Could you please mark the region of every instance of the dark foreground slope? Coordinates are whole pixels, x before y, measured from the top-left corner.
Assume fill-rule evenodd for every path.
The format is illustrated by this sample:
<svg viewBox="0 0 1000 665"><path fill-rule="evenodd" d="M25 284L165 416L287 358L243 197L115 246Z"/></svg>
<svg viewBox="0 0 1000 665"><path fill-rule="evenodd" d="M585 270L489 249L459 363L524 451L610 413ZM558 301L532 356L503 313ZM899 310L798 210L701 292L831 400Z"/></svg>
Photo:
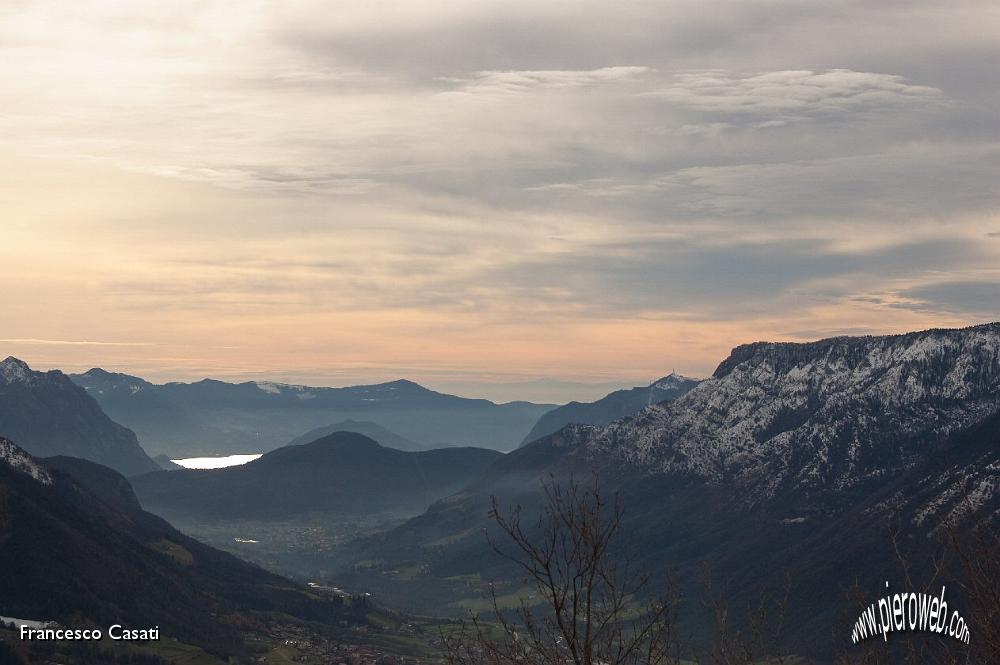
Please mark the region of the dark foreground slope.
<svg viewBox="0 0 1000 665"><path fill-rule="evenodd" d="M278 612L305 619L332 621L345 612L338 602L319 599L293 583L184 536L161 519L141 510L125 479L111 469L72 457L37 461L7 439L0 439L0 590L0 615L51 621L70 627L98 626L103 630L115 622L138 628L159 626L163 639L173 638L221 653L241 652L241 635L236 627L242 619L261 613Z"/></svg>
<svg viewBox="0 0 1000 665"><path fill-rule="evenodd" d="M475 448L449 448L415 452L406 452L382 446L366 436L351 432L337 432L307 444L283 447L245 465L213 470L162 471L133 478L133 485L145 509L175 519L275 519L315 512L335 513L342 515L368 515L389 512L411 515L419 514L434 501L466 485L503 455L495 451Z"/></svg>
<svg viewBox="0 0 1000 665"><path fill-rule="evenodd" d="M846 589L856 581L874 601L888 579L896 589L906 588L896 548L909 560L913 582L932 568L931 553L943 541L945 521L960 526L979 518L996 520L1000 506L1000 324L957 330L935 330L898 336L830 339L808 344L755 344L738 347L709 379L680 399L648 408L638 415L603 427L569 427L507 455L476 482L393 531L359 543L339 561L344 581L374 589L390 602L430 611L434 604L459 614L464 606L475 606L487 580L498 579L500 595L518 590L520 579L491 552L483 537L490 494L530 510L540 504L539 484L543 478L598 474L607 491L619 491L625 504L625 530L637 551L637 564L652 573L662 586L670 575L683 602L679 609L694 636L705 629L706 568L733 610L734 621L763 586L777 592L789 577L793 584L785 638L798 649L828 654L848 636L840 625L853 608L846 600Z"/></svg>
<svg viewBox="0 0 1000 665"><path fill-rule="evenodd" d="M517 446L539 417L555 405L518 402L499 404L483 399L470 399L437 392L407 380L341 388L313 387L264 382L230 383L209 379L191 383L154 384L140 378L95 368L83 374L72 375L72 380L87 390L110 416L135 431L150 452L176 457L274 450L308 430L345 420L373 422L423 446L475 446L507 451Z"/></svg>
<svg viewBox="0 0 1000 665"><path fill-rule="evenodd" d="M135 433L108 418L95 400L60 371L41 372L32 370L23 362L12 357L0 362L0 435L17 441L26 450L36 456L67 455L88 459L113 468L127 475L147 472L160 468L139 446Z"/></svg>
<svg viewBox="0 0 1000 665"><path fill-rule="evenodd" d="M544 414L533 427L524 440L525 444L556 432L569 424L592 425L606 425L612 422L635 414L653 404L678 399L699 384L699 380L685 377L673 373L647 386L615 391L596 401L587 403L571 402L556 408Z"/></svg>

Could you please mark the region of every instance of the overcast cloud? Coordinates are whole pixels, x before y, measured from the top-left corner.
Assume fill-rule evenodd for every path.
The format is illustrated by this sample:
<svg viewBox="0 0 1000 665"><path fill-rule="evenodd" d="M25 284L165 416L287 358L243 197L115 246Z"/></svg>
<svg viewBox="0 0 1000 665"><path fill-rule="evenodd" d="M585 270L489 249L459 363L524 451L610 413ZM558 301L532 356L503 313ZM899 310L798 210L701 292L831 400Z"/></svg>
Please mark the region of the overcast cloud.
<svg viewBox="0 0 1000 665"><path fill-rule="evenodd" d="M261 373L334 382L392 378L398 366L412 378L436 382L648 379L672 367L691 374L708 373L732 345L759 338L800 339L841 331L885 332L998 319L996 291L1000 236L1000 8L994 2L549 2L177 2L45 1L4 3L0 10L0 140L5 239L0 254L9 278L1 295L7 351L44 365L113 364L164 378Z"/></svg>

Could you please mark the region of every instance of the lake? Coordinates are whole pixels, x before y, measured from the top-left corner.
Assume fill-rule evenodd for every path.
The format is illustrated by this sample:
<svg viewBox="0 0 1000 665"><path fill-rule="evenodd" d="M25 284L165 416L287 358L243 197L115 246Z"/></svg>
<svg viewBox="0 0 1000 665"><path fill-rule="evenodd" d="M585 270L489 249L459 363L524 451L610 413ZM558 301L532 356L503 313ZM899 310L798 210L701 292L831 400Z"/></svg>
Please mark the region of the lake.
<svg viewBox="0 0 1000 665"><path fill-rule="evenodd" d="M172 459L171 461L185 468L192 469L216 469L245 464L261 457L261 453L253 454L237 454L224 456L197 457L178 459Z"/></svg>

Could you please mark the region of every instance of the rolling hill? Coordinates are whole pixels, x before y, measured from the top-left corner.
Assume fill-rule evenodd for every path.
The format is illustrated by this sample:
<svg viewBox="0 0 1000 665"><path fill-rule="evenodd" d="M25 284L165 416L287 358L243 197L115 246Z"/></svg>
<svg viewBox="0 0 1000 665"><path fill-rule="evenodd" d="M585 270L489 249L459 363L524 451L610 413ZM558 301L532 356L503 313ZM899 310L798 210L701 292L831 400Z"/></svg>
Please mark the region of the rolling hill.
<svg viewBox="0 0 1000 665"><path fill-rule="evenodd" d="M385 447L406 451L415 451L431 449L438 446L426 446L409 440L375 423L364 421L347 420L313 429L290 441L287 445L300 445L312 442L336 432L352 432L364 435Z"/></svg>
<svg viewBox="0 0 1000 665"><path fill-rule="evenodd" d="M136 477L131 481L143 506L148 510L171 519L277 519L317 512L345 515L369 515L388 512L409 515L418 514L433 502L468 484L503 456L496 451L474 448L447 448L416 452L406 452L382 446L366 436L351 432L337 432L306 444L289 446L275 450L248 464L221 469L162 471Z"/></svg>

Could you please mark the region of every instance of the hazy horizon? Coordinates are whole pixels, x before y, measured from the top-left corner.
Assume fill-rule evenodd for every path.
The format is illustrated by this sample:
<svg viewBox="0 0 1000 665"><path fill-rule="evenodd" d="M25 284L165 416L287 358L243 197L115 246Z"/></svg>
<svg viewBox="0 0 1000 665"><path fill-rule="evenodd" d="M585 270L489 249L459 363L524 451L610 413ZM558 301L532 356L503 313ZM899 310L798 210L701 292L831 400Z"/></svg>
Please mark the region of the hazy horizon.
<svg viewBox="0 0 1000 665"><path fill-rule="evenodd" d="M470 398L488 399L495 402L530 401L537 403L563 403L571 401L594 401L613 391L647 385L667 375L669 371L648 379L630 379L595 381L566 381L545 377L522 380L505 380L501 376L492 381L485 378L465 381L451 379L442 381L431 377L426 380L420 380L385 369L367 377L361 376L355 379L330 373L300 373L275 371L228 375L202 375L144 374L122 366L58 365L32 362L30 357L22 357L0 351L0 359L11 355L27 363L32 369L38 371L59 370L69 374L83 373L96 367L107 371L135 376L155 384L175 382L193 383L206 379L220 380L232 383L253 382L337 388L390 382L397 380L410 380L435 391Z"/></svg>

